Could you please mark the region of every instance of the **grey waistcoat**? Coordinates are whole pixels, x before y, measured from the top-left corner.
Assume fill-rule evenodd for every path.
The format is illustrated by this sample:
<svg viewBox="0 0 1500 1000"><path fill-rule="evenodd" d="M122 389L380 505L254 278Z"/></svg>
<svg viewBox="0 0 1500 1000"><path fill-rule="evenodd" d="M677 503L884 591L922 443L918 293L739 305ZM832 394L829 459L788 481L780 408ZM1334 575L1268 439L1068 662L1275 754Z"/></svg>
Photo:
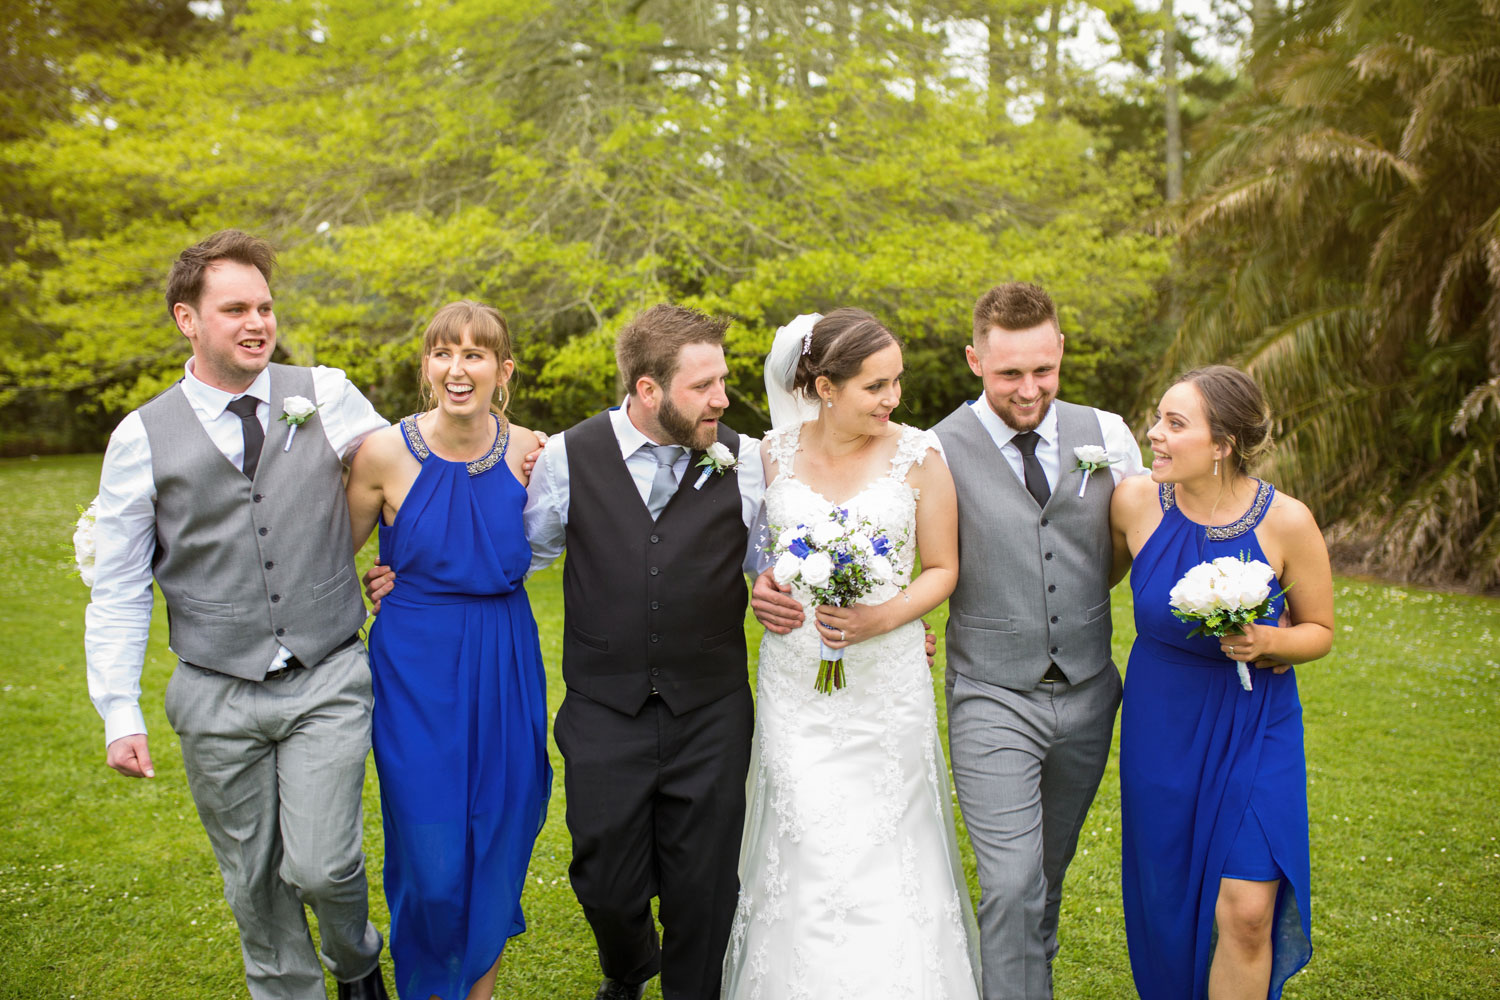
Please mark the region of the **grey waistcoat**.
<svg viewBox="0 0 1500 1000"><path fill-rule="evenodd" d="M243 679L262 681L281 644L310 667L354 634L366 617L354 564L341 461L328 442L318 413L303 423L285 452L289 425L280 419L284 396L301 395L316 402L313 379L306 368L270 365L271 419L253 483L217 449L178 383L139 409L149 443L156 492L156 545L152 569L168 607L170 648L186 662Z"/></svg>
<svg viewBox="0 0 1500 1000"><path fill-rule="evenodd" d="M1090 409L1056 400L1061 474L1044 509L1040 510L969 405L962 405L934 428L943 445L956 486L959 516L960 570L946 631L947 663L962 675L1013 689L1033 689L1053 661L1073 684L1088 679L1110 662L1111 627L1108 583L1113 554L1108 514L1114 479L1106 469L1091 474L1084 498L1077 497L1082 476L1072 452L1079 445L1104 445L1098 419Z"/></svg>

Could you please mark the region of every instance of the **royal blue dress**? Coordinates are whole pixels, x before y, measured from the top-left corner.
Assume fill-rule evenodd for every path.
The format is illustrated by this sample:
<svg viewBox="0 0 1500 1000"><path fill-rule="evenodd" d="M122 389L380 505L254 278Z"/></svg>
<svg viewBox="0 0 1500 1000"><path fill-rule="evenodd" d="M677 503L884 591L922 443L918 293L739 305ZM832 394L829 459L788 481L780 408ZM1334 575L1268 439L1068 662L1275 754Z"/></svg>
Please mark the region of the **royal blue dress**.
<svg viewBox="0 0 1500 1000"><path fill-rule="evenodd" d="M504 461L508 430L497 425L496 443L487 456L473 463L449 462L430 453L412 416L400 423L408 447L422 467L391 526L380 525L380 559L396 572L396 586L383 600L369 639L374 686L373 741L381 794L385 839L384 885L391 916L390 943L398 993L402 998L461 1000L497 960L509 938L525 930L519 901L535 839L543 823L551 784L544 675L537 628L522 581L532 559L521 516L527 495Z"/></svg>
<svg viewBox="0 0 1500 1000"><path fill-rule="evenodd" d="M1203 1000L1216 936L1214 913L1222 877L1280 882L1272 931L1273 965L1269 998L1279 998L1285 981L1310 959L1310 865L1303 728L1295 674L1250 668L1253 691L1243 691L1234 663L1222 654L1216 637L1186 638L1192 627L1170 614L1168 592L1193 565L1219 557L1245 555L1267 561L1253 531L1268 510L1275 490L1263 481L1248 513L1232 525L1208 528L1187 519L1176 504L1171 483L1160 486L1162 521L1135 558L1131 572L1137 634L1125 679L1121 725L1122 881L1127 940L1135 985L1143 1000ZM1275 624L1283 603L1278 597L1265 621Z"/></svg>

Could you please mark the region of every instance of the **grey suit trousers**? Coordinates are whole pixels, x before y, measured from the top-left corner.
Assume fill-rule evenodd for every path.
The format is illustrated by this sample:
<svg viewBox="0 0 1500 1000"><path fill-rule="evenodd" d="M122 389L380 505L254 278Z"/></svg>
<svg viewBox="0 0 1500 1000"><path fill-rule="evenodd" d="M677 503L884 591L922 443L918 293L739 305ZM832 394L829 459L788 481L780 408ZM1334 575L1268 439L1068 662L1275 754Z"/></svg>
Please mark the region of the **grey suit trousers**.
<svg viewBox="0 0 1500 1000"><path fill-rule="evenodd" d="M1051 965L1058 949L1057 927L1063 879L1106 764L1122 688L1119 671L1111 664L1081 684L1043 683L1029 691L1014 690L947 671L946 682L951 760L957 794L976 857L981 894L978 912L984 1000L1048 1000L1052 996Z"/></svg>
<svg viewBox="0 0 1500 1000"><path fill-rule="evenodd" d="M252 1000L325 1000L323 973L312 943L303 906L311 906L318 920L323 962L338 981L353 981L375 970L382 939L368 917L368 898L362 846L362 792L371 736L372 685L366 650L358 641L335 651L312 668L287 668L255 683L180 662L165 692L167 717L179 737L190 789L223 875L224 893L239 927L247 982Z"/></svg>

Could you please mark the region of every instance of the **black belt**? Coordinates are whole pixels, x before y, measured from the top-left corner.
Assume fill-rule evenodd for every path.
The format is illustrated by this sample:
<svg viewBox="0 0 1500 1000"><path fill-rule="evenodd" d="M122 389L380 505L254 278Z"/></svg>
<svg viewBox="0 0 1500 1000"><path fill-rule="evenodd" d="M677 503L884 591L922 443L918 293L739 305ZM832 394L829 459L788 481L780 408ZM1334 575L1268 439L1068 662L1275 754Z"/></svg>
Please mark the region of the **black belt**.
<svg viewBox="0 0 1500 1000"><path fill-rule="evenodd" d="M1054 662L1049 664L1048 668L1041 679L1041 683L1050 683L1067 682L1067 678L1059 666Z"/></svg>
<svg viewBox="0 0 1500 1000"><path fill-rule="evenodd" d="M357 632L325 654L325 658L343 650L361 640ZM285 662L282 669L304 669L309 666L295 656L291 656Z"/></svg>

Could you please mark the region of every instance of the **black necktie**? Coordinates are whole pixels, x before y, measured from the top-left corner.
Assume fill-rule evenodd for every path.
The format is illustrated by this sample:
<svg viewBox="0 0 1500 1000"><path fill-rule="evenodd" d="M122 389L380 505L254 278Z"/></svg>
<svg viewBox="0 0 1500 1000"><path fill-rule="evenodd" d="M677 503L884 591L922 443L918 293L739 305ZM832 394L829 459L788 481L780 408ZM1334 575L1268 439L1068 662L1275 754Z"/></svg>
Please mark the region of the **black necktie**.
<svg viewBox="0 0 1500 1000"><path fill-rule="evenodd" d="M247 395L231 401L226 408L241 419L244 446L243 471L246 477L253 480L264 441L264 432L256 415L258 399Z"/></svg>
<svg viewBox="0 0 1500 1000"><path fill-rule="evenodd" d="M1045 507L1050 496L1050 489L1045 474L1035 453L1040 439L1039 435L1032 430L1014 435L1012 439L1021 452L1023 459L1024 478L1026 487L1040 507Z"/></svg>

